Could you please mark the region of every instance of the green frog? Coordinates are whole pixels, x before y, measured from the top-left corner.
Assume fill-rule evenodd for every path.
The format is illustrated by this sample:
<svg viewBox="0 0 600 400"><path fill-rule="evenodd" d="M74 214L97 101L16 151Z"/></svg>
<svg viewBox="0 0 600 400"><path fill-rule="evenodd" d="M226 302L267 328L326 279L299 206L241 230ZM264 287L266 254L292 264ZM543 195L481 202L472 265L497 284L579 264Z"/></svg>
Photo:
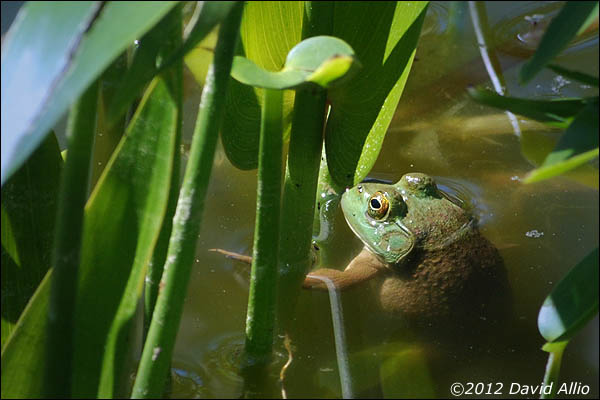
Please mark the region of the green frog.
<svg viewBox="0 0 600 400"><path fill-rule="evenodd" d="M303 288L326 289L326 284L316 276L329 278L338 290L344 290L376 278L380 308L388 315L401 318L410 324L431 326L464 321L498 319L507 302L508 282L502 259L497 250L479 231L472 215L441 191L430 176L420 173L407 173L396 184L364 183L345 191L340 202L348 225L364 244L364 248L343 271L322 268L307 274Z"/></svg>
<svg viewBox="0 0 600 400"><path fill-rule="evenodd" d="M407 173L396 184L362 183L342 194L341 206L348 225L364 244L364 248L343 271L323 268L309 272L303 284L303 288L327 290L327 285L322 279L330 280L337 290L346 290L370 281L374 282L382 311L389 316L400 318L412 326L461 326L470 330L472 320L489 324L502 319L508 304L508 282L502 259L498 251L479 231L474 217L438 188L432 177L422 173ZM251 257L216 249L212 249L233 258L251 264Z"/></svg>

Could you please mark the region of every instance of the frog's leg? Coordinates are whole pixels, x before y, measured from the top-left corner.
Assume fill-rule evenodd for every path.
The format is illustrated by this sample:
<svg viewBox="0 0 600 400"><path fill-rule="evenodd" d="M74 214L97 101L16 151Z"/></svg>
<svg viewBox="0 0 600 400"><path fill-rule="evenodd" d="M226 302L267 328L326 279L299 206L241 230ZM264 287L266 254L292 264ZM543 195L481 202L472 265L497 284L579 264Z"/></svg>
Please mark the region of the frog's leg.
<svg viewBox="0 0 600 400"><path fill-rule="evenodd" d="M373 254L364 248L348 265L344 271L324 268L310 272L305 279L302 288L311 289L327 290L326 282L314 277L317 276L330 279L338 290L343 290L371 279L377 275L387 270L386 266Z"/></svg>
<svg viewBox="0 0 600 400"><path fill-rule="evenodd" d="M240 254L221 249L215 248L211 249L208 250L210 251L217 252L224 255L228 258L237 260L245 263L250 264L252 263L252 257L250 256Z"/></svg>

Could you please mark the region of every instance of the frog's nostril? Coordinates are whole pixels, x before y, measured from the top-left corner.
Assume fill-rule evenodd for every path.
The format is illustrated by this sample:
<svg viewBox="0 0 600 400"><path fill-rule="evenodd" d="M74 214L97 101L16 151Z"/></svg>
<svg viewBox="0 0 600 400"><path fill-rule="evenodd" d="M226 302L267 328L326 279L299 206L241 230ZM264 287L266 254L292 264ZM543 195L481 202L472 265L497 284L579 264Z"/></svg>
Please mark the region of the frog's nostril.
<svg viewBox="0 0 600 400"><path fill-rule="evenodd" d="M350 191L351 188L350 187L346 187L345 189L345 193L346 192Z"/></svg>

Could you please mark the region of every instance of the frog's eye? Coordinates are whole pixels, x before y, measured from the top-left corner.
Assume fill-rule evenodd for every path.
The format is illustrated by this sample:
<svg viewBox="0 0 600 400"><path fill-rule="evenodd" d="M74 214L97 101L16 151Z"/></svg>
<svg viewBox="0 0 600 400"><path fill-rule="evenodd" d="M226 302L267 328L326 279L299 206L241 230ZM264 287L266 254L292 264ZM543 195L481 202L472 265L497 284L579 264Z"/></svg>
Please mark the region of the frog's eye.
<svg viewBox="0 0 600 400"><path fill-rule="evenodd" d="M368 204L368 208L367 212L370 217L380 220L385 218L389 213L389 202L387 198L383 192L378 191L372 195L369 199Z"/></svg>

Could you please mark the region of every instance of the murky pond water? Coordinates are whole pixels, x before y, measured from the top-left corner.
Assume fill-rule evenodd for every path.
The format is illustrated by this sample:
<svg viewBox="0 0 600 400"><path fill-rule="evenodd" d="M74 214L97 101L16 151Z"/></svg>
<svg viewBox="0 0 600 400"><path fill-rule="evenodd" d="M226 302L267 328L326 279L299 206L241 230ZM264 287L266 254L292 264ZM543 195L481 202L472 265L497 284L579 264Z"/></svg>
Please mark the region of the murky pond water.
<svg viewBox="0 0 600 400"><path fill-rule="evenodd" d="M369 397L430 395L448 397L451 383L503 383L505 397L512 383L538 386L543 377L547 354L540 350L543 340L537 330L537 315L544 298L567 271L598 245L598 165L589 165L565 177L525 186L519 180L535 166L537 150L552 145L559 133L518 117L519 125L517 132L506 114L479 105L468 99L464 88L469 84L489 84L489 78L481 59L466 3L433 3L430 7L411 76L371 176L396 181L410 170L434 175L442 187L460 197L468 198L479 220L481 231L500 251L506 265L514 303L514 321L485 336L451 343L443 340L444 332L423 337L405 332L393 322L370 311L368 287L342 293L342 301L353 385L357 395ZM235 170L220 148L217 153L196 258L173 360L173 397L239 397L244 387L236 362L243 343L250 268L207 250L216 247L247 254L251 253L255 208L256 172ZM537 26L560 9L559 3L487 3L489 24L497 44L496 49L509 95L528 97L594 96L598 91L543 70L528 86L518 86L516 77L523 58L530 54ZM293 361L287 369L284 384L288 397L337 397L341 395L328 295L323 292L302 292L292 330ZM590 396L598 396L598 320L596 316L567 346L560 379L591 386ZM565 66L598 76L598 33L575 43L557 62ZM333 241L332 267L342 269L362 246L342 221L341 213ZM264 389L266 395L279 396L281 388L277 383L279 371L289 356L278 337L271 386ZM200 93L193 93L187 103L193 116ZM193 117L185 123L193 125Z"/></svg>

